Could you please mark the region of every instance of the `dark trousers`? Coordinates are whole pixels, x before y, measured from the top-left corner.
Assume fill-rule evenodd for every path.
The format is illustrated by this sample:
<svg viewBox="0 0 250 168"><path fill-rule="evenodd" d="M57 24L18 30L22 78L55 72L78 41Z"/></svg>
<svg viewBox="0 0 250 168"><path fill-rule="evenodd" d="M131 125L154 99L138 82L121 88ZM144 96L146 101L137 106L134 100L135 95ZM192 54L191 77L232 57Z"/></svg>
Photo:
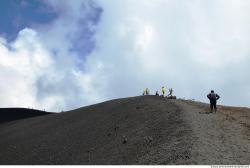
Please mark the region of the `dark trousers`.
<svg viewBox="0 0 250 168"><path fill-rule="evenodd" d="M214 109L216 113L217 108L216 106L216 102L210 102L210 108L212 113L213 109Z"/></svg>

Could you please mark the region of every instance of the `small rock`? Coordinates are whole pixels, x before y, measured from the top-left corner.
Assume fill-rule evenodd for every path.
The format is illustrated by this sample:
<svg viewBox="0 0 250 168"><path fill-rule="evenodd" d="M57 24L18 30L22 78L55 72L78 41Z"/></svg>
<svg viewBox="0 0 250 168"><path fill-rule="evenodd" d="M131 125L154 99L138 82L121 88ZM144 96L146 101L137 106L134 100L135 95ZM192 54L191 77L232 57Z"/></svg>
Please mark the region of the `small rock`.
<svg viewBox="0 0 250 168"><path fill-rule="evenodd" d="M148 141L150 144L153 140L153 138L151 137L150 138L149 136Z"/></svg>
<svg viewBox="0 0 250 168"><path fill-rule="evenodd" d="M127 140L126 136L121 137L123 138L123 142L121 143L126 144L128 142L128 138Z"/></svg>
<svg viewBox="0 0 250 168"><path fill-rule="evenodd" d="M140 107L136 107L137 110L141 108Z"/></svg>
<svg viewBox="0 0 250 168"><path fill-rule="evenodd" d="M145 141L148 143L152 143L153 141L153 137L149 136L147 136L146 138L145 136Z"/></svg>
<svg viewBox="0 0 250 168"><path fill-rule="evenodd" d="M116 132L119 128L119 126L115 126L114 129Z"/></svg>
<svg viewBox="0 0 250 168"><path fill-rule="evenodd" d="M106 135L110 137L110 136L113 134L109 132L109 133Z"/></svg>
<svg viewBox="0 0 250 168"><path fill-rule="evenodd" d="M92 148L91 148L88 150L86 151L89 153L93 152L95 149L93 146Z"/></svg>

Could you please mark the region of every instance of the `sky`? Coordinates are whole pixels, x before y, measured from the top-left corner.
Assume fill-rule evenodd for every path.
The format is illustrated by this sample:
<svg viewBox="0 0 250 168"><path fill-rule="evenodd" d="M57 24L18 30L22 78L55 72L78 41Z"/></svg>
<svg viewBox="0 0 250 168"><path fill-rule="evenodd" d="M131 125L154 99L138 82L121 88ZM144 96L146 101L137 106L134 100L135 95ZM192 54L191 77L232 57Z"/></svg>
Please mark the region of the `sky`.
<svg viewBox="0 0 250 168"><path fill-rule="evenodd" d="M234 106L250 106L250 80L249 75L250 49L250 2L246 0L212 0L208 1L194 0L108 0L76 0L72 1L64 0L1 0L0 6L0 107L27 107L57 112L69 110L113 99L141 95L144 89L148 86L152 95L164 85L167 89L172 87L177 98L194 99L198 101L208 102L206 96L213 88L221 97L219 104Z"/></svg>

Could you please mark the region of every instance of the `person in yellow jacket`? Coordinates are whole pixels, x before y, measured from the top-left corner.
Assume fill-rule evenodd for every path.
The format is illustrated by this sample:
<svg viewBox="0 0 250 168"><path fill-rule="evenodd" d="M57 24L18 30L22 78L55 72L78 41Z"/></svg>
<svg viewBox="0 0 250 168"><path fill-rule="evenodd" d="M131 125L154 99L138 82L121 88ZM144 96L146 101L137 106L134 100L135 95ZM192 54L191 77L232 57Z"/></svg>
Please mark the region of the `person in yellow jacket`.
<svg viewBox="0 0 250 168"><path fill-rule="evenodd" d="M162 88L162 95L164 98L166 91L166 90L164 86Z"/></svg>

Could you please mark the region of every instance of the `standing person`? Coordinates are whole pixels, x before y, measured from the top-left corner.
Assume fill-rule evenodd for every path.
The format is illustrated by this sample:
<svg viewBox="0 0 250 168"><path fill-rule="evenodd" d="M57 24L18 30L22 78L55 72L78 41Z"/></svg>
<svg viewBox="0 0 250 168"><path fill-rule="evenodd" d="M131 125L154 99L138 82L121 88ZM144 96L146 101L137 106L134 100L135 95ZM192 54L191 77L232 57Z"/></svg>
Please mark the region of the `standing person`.
<svg viewBox="0 0 250 168"><path fill-rule="evenodd" d="M217 101L220 97L219 95L214 92L214 90L211 90L211 93L208 94L207 97L210 101L210 111L212 114L213 110L213 108L216 114L217 109L216 105Z"/></svg>
<svg viewBox="0 0 250 168"><path fill-rule="evenodd" d="M172 87L171 89L170 87L168 96L172 97L173 91Z"/></svg>
<svg viewBox="0 0 250 168"><path fill-rule="evenodd" d="M146 88L146 95L149 95L149 90L150 89Z"/></svg>
<svg viewBox="0 0 250 168"><path fill-rule="evenodd" d="M162 96L164 97L166 90L164 86L162 88Z"/></svg>
<svg viewBox="0 0 250 168"><path fill-rule="evenodd" d="M143 93L142 95L145 96L146 94L146 88L145 90L144 88Z"/></svg>
<svg viewBox="0 0 250 168"><path fill-rule="evenodd" d="M158 96L159 96L159 92L157 90L155 95Z"/></svg>

